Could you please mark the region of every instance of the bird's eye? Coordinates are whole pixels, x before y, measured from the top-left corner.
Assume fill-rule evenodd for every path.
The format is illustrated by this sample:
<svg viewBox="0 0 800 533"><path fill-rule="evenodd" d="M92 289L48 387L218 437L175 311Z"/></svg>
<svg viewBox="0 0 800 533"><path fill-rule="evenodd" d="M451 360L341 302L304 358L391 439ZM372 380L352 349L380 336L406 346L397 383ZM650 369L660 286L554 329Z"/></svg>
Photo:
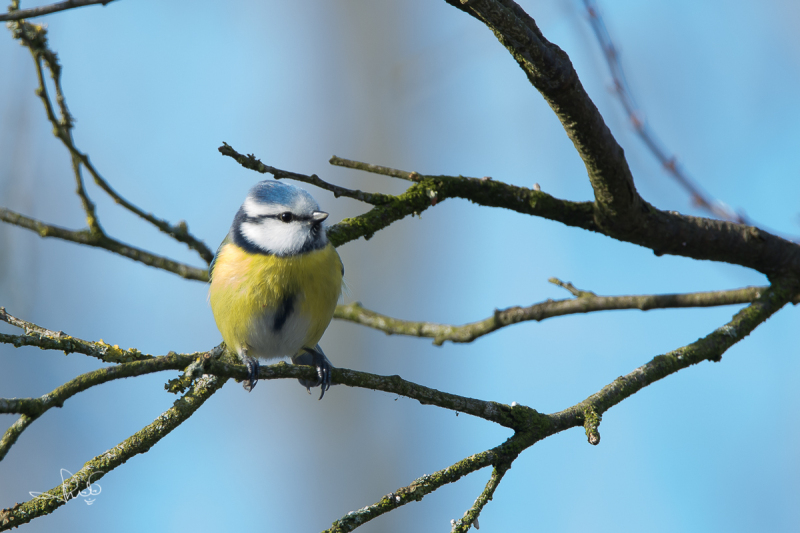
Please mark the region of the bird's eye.
<svg viewBox="0 0 800 533"><path fill-rule="evenodd" d="M288 212L285 212L278 215L278 216L281 221L285 223L291 222L293 218L292 213Z"/></svg>

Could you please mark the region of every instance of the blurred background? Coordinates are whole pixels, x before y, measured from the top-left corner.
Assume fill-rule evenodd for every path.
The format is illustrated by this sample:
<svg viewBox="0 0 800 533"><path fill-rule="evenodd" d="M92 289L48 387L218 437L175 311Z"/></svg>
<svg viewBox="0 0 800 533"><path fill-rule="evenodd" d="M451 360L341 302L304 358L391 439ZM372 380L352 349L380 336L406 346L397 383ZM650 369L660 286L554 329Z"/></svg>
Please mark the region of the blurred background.
<svg viewBox="0 0 800 533"><path fill-rule="evenodd" d="M217 153L223 141L278 168L318 175L345 187L398 194L405 182L328 166L331 154L428 174L486 176L578 201L593 198L585 169L553 113L488 29L442 1L212 2L121 0L37 19L49 27L50 44L60 57L68 106L76 119L75 140L113 187L131 202L170 221L187 220L190 230L215 250L249 188L262 177ZM790 531L800 521L800 463L798 309L785 308L714 364L703 363L656 383L609 411L602 420L600 446L589 446L582 429L569 430L534 446L517 460L479 519L485 531ZM24 527L28 531L220 531L238 526L269 531L317 531L411 481L504 441L511 432L487 422L387 394L335 386L320 403L293 380L261 382L250 395L232 381L171 435L100 480L102 492L90 508L80 499ZM663 2L603 1L599 6L616 41L633 91L654 130L694 178L715 197L783 236L800 235L800 109L796 89L800 84L800 4L791 1ZM765 277L740 267L667 256L560 224L449 199L422 214L340 248L351 300L394 317L459 324L486 318L495 309L569 296L546 281L552 275L603 295L700 291L766 284ZM569 407L657 355L694 341L728 321L737 307L710 309L605 312L516 325L466 345L432 346L429 340L393 337L348 323L333 322L321 343L334 365L403 378L448 392L554 412ZM0 224L0 304L17 317L79 337L160 354L207 350L221 341L206 299L207 286L112 255ZM60 468L74 471L155 419L177 399L162 387L176 372L103 384L71 399L30 426L0 465L0 509L60 484ZM0 204L50 223L78 229L85 225L66 149L54 138L35 91L36 77L31 55L5 32L0 39ZM579 0L521 1L547 37L568 52L586 88L624 148L641 194L659 208L701 215L643 147L611 92L611 80ZM1 345L0 397L38 397L101 363L85 356ZM491 474L484 469L362 527L363 532L444 531L471 506ZM112 203L90 182L102 225L115 238L199 266L202 260ZM335 222L364 212L367 206L306 186ZM16 418L2 415L0 431Z"/></svg>

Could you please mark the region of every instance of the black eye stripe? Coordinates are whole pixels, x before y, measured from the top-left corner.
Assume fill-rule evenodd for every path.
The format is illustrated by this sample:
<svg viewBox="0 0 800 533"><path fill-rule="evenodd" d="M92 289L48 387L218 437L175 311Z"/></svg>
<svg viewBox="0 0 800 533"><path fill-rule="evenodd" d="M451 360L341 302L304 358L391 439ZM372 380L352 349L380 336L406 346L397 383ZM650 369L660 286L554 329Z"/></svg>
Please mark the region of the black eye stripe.
<svg viewBox="0 0 800 533"><path fill-rule="evenodd" d="M307 221L312 220L312 216L302 216L298 215L288 212L274 214L250 216L246 217L246 222L258 222L269 218L279 220L286 222L299 221ZM282 220L283 215L289 214L291 218L287 221Z"/></svg>

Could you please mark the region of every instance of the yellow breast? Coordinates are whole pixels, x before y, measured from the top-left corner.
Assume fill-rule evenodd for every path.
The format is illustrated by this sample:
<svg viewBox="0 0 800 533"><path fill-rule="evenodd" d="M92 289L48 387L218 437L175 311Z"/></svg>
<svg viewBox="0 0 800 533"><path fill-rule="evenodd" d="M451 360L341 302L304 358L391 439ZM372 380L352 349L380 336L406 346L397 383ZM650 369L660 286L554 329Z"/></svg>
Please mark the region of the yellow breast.
<svg viewBox="0 0 800 533"><path fill-rule="evenodd" d="M238 353L253 339L259 339L257 344L272 344L272 346L258 346L252 356L268 358L295 354L304 347L313 348L322 336L332 317L342 286L342 263L335 249L330 243L322 249L289 257L248 253L231 242L220 247L215 263L209 293L209 299L217 325L227 346ZM269 320L264 319L276 314L287 299L292 299L292 313L297 313L286 330L269 331ZM275 353L293 350L291 353Z"/></svg>

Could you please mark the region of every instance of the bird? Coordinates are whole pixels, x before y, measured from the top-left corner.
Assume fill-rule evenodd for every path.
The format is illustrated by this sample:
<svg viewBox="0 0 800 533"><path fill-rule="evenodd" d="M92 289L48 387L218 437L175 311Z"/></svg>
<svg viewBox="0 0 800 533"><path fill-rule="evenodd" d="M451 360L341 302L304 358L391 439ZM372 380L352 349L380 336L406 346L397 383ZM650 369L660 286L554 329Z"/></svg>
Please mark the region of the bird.
<svg viewBox="0 0 800 533"><path fill-rule="evenodd" d="M228 349L236 354L246 367L248 375L242 386L250 393L258 381L259 361L289 356L293 364L315 366L317 380L298 380L310 392L311 387L321 386L320 400L330 388L332 365L318 344L329 324L342 291L344 268L340 257L328 239L324 222L330 214L320 210L319 205L307 191L287 183L265 179L253 186L235 216L228 234L221 244L210 266L209 302L218 328Z"/></svg>

